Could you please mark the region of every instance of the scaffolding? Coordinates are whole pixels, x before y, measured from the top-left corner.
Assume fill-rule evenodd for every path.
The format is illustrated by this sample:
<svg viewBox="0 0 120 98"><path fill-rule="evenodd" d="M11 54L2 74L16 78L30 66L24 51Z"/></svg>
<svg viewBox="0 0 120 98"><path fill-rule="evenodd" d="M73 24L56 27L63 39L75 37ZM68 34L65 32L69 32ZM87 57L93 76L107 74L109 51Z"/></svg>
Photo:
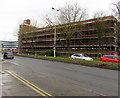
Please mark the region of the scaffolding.
<svg viewBox="0 0 120 98"><path fill-rule="evenodd" d="M90 56L98 56L106 54L117 54L117 50L120 48L118 44L118 39L119 39L116 27L116 18L115 18L112 16L109 16L101 18L103 20L98 22L100 23L104 23L105 24L100 27L96 27L95 23L95 19L86 20L81 22L77 22L73 23L60 25L47 27L45 28L38 28L30 31L22 27L22 28L19 29L22 31L26 31L24 32L19 32L21 36L19 36L20 42L19 40L20 45L20 49L21 53L38 54L45 54L43 53L47 50L53 50L54 40L54 29L56 26L56 47L57 55L64 56L68 54L68 50L67 49L68 45L66 44L69 44L70 54L77 53L82 53L87 54ZM67 36L70 37L70 39L69 43L66 43L67 37ZM72 33L71 34L70 36L68 36L68 33ZM69 29L66 29L66 27L69 27ZM30 26L29 27L30 29ZM22 29L24 30L21 30Z"/></svg>

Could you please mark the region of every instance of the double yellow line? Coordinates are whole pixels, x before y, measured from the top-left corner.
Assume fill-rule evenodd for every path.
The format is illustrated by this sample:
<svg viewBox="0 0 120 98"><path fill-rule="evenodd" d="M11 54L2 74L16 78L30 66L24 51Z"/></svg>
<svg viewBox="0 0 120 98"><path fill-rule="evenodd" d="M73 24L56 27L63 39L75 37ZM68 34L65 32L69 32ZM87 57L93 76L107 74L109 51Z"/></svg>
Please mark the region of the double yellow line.
<svg viewBox="0 0 120 98"><path fill-rule="evenodd" d="M15 72L7 70L4 71L8 73L11 75L26 85L38 93L42 96L43 96L47 98L55 98L55 97L41 89L30 82L17 74Z"/></svg>

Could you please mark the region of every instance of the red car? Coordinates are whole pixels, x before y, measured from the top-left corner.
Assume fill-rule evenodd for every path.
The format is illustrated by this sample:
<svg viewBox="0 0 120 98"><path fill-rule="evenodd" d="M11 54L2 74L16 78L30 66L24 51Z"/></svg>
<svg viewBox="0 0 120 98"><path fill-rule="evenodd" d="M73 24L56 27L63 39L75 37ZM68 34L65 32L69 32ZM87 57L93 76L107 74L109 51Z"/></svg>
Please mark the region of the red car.
<svg viewBox="0 0 120 98"><path fill-rule="evenodd" d="M112 62L119 63L120 63L120 56L116 55L103 55L100 59L100 61Z"/></svg>

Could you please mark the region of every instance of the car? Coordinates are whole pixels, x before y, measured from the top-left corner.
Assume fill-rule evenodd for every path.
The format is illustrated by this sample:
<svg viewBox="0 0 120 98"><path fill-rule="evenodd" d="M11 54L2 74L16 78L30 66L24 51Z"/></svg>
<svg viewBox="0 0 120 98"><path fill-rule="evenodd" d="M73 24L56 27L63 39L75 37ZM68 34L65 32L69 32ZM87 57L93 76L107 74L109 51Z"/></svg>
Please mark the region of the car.
<svg viewBox="0 0 120 98"><path fill-rule="evenodd" d="M14 59L14 54L11 52L5 52L3 55L3 59L8 59L6 58Z"/></svg>
<svg viewBox="0 0 120 98"><path fill-rule="evenodd" d="M18 52L17 50L12 50L11 52L15 54L19 53Z"/></svg>
<svg viewBox="0 0 120 98"><path fill-rule="evenodd" d="M116 55L103 55L100 59L100 61L109 62L111 62L120 63L120 56Z"/></svg>
<svg viewBox="0 0 120 98"><path fill-rule="evenodd" d="M86 60L93 61L93 58L86 56L88 55L78 53L76 54L71 55L70 59L71 58L73 59L77 59Z"/></svg>

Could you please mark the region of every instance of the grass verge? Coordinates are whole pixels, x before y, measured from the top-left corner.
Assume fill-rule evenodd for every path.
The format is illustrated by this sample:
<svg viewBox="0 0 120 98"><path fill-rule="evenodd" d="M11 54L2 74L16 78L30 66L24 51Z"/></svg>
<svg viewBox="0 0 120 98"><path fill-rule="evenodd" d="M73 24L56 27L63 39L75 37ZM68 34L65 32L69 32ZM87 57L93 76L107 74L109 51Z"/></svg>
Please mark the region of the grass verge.
<svg viewBox="0 0 120 98"><path fill-rule="evenodd" d="M119 65L120 67L120 63L116 63L106 62L99 61L101 60L98 58L92 58L95 60L91 61L81 60L68 58L64 57L57 57L47 56L35 55L21 54L17 54L18 56L22 56L34 58L45 60L55 61L59 62L68 63L76 64L84 66L95 67L107 69L114 70L120 70Z"/></svg>

